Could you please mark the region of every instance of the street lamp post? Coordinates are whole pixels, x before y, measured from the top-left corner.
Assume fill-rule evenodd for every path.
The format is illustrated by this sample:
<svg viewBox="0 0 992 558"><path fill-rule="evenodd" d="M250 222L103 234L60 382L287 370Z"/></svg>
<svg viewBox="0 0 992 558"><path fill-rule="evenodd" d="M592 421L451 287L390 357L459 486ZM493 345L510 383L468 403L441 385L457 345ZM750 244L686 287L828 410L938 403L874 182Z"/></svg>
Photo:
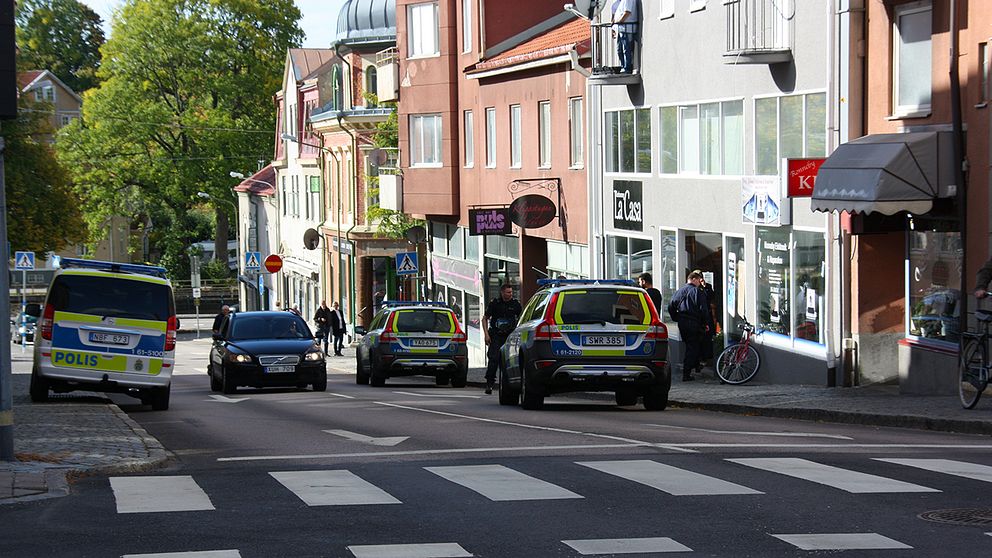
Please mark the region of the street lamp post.
<svg viewBox="0 0 992 558"><path fill-rule="evenodd" d="M242 256L241 235L239 231L240 223L238 207L230 200L213 198L209 193L200 191L197 196L204 199L214 201L221 201L230 204L234 210L235 220L235 228L234 226L237 258L236 272L239 277L237 279L240 283L240 275ZM227 247L224 246L223 260L225 267L227 264ZM243 306L243 301L241 301L239 295L239 307ZM238 291L240 296L240 285Z"/></svg>

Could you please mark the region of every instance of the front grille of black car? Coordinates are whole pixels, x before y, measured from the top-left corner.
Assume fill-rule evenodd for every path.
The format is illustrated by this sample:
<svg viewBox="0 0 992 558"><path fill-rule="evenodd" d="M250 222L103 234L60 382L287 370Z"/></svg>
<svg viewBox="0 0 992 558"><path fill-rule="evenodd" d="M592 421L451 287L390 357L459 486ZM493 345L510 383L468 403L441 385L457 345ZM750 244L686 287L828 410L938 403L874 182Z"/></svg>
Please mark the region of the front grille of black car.
<svg viewBox="0 0 992 558"><path fill-rule="evenodd" d="M297 365L301 358L297 355L263 355L259 357L260 364L264 366L287 365Z"/></svg>

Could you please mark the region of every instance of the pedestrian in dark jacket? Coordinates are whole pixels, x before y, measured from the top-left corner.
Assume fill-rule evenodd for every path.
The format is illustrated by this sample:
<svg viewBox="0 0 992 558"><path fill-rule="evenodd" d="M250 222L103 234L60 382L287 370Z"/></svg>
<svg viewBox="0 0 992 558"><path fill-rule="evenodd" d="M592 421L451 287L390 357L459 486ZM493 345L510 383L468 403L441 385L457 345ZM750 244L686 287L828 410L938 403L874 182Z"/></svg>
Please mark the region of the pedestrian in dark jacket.
<svg viewBox="0 0 992 558"><path fill-rule="evenodd" d="M496 380L496 373L499 361L501 348L505 343L509 335L513 331L522 312L521 304L514 296L512 285L505 283L500 286L499 291L500 295L488 303L482 319L482 327L487 348L487 369L485 375L486 383L485 394L491 394Z"/></svg>
<svg viewBox="0 0 992 558"><path fill-rule="evenodd" d="M330 339L331 319L331 311L326 302L322 300L320 306L317 310L314 316L314 321L317 325L317 336L322 342L324 355L328 354L328 347Z"/></svg>
<svg viewBox="0 0 992 558"><path fill-rule="evenodd" d="M661 293L658 289L653 287L653 279L651 273L645 272L638 275L638 283L641 288L645 289L657 312L660 319L662 312L662 297Z"/></svg>
<svg viewBox="0 0 992 558"><path fill-rule="evenodd" d="M344 316L340 308L339 302L335 301L332 309L330 313L330 329L334 339L333 347L335 356L343 356L342 352L344 343L343 342L344 336L347 330L347 324Z"/></svg>
<svg viewBox="0 0 992 558"><path fill-rule="evenodd" d="M674 294L668 308L670 316L678 323L680 336L684 346L682 381L693 381L692 373L699 368L701 350L707 331L713 329L712 319L707 298L704 291L700 287L703 281L702 273L695 271L688 275L687 283Z"/></svg>

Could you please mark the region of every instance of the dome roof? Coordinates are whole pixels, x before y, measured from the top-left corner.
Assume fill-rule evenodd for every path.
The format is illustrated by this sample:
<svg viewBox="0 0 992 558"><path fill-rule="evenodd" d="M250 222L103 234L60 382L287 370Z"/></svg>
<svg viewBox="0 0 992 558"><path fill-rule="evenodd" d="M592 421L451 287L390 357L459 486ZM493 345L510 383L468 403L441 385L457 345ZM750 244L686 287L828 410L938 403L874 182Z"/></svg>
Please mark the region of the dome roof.
<svg viewBox="0 0 992 558"><path fill-rule="evenodd" d="M339 13L335 43L346 46L376 43L395 43L396 37L396 15L395 0L347 0Z"/></svg>

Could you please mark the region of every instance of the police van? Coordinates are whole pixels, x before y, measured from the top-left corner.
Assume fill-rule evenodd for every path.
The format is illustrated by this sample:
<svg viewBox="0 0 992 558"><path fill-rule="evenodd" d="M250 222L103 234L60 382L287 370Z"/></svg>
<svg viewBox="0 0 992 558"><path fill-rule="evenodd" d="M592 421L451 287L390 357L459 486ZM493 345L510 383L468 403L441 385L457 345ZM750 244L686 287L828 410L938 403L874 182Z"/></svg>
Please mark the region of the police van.
<svg viewBox="0 0 992 558"><path fill-rule="evenodd" d="M50 391L61 393L78 390L126 393L139 398L155 410L168 409L178 324L172 286L163 267L63 258L48 290L42 313L37 325L30 391L32 402L46 402Z"/></svg>

